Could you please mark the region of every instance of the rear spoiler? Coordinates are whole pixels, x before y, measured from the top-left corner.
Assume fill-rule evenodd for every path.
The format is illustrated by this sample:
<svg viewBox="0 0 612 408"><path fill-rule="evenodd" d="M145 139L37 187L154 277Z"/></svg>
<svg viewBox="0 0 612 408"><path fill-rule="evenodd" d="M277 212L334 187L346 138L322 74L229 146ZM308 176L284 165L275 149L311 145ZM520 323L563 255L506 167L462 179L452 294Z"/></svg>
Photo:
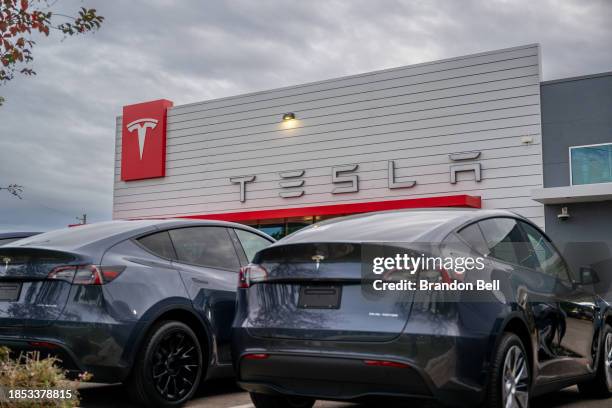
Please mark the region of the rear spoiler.
<svg viewBox="0 0 612 408"><path fill-rule="evenodd" d="M57 250L41 248L23 247L12 247L0 247L0 279L22 278L37 279L45 279L51 270L58 266L69 265L81 265L90 263L90 258L81 255L69 252Z"/></svg>

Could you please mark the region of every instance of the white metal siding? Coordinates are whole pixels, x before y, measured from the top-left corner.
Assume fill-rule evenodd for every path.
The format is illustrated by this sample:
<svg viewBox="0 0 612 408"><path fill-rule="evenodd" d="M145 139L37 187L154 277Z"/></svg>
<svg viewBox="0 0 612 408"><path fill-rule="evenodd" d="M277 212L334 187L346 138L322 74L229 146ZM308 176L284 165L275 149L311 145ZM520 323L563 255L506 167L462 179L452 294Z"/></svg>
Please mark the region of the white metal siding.
<svg viewBox="0 0 612 408"><path fill-rule="evenodd" d="M168 113L166 178L126 182L120 180L121 118L117 118L114 200L114 218L192 215L408 198L461 194L480 195L485 208L504 208L514 210L544 225L543 206L530 199L530 190L542 186L539 46L520 47L273 90L174 107ZM450 184L449 166L454 164L447 155L466 151L480 151L482 181L475 182L473 173L459 173L457 184ZM331 166L358 163L359 193L332 194ZM304 169L305 195L295 198L279 198L279 172ZM416 180L416 187L390 190L387 185L387 160L395 160L396 181ZM229 177L256 175L255 181L247 185L247 201L240 203L238 185L230 183ZM285 129L280 117L286 112L294 112L298 120L296 128ZM520 139L528 134L534 142L525 146Z"/></svg>

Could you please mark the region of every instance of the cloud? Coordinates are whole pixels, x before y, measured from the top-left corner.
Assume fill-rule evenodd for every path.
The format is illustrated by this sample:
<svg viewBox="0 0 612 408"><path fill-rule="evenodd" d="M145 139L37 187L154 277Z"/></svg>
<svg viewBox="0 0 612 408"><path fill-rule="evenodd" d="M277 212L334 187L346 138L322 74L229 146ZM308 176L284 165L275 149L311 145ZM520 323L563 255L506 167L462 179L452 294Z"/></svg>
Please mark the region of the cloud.
<svg viewBox="0 0 612 408"><path fill-rule="evenodd" d="M115 118L125 104L166 97L180 104L410 64L536 42L542 44L544 80L612 70L612 1L370 1L366 0L289 2L268 0L219 2L148 0L114 2L87 0L83 3L96 8L107 20L96 34L62 40L60 35L39 40L34 51L36 78L19 77L0 89L7 102L0 110L0 185L19 183L25 187L24 200L17 200L7 194L0 194L0 229L49 229L75 222L75 217L87 213L92 222L111 218ZM75 7L75 2L58 2L64 13Z"/></svg>

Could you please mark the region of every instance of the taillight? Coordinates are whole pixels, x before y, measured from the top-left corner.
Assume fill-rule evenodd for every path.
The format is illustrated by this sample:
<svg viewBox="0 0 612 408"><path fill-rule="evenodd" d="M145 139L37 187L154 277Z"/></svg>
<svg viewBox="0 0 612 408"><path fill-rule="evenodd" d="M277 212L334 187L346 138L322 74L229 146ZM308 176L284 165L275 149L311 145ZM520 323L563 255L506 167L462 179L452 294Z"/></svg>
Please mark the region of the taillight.
<svg viewBox="0 0 612 408"><path fill-rule="evenodd" d="M442 281L442 282L447 283L451 283L454 278L455 280L455 277L453 273L451 276L451 272L443 268L439 270ZM463 280L463 276L461 276L461 280Z"/></svg>
<svg viewBox="0 0 612 408"><path fill-rule="evenodd" d="M32 341L28 342L28 344L33 347L37 348L50 349L56 349L60 347L56 344L52 343L43 341Z"/></svg>
<svg viewBox="0 0 612 408"><path fill-rule="evenodd" d="M100 266L99 269L102 274L103 281L104 283L108 283L112 281L118 277L126 268L125 266Z"/></svg>
<svg viewBox="0 0 612 408"><path fill-rule="evenodd" d="M240 269L239 275L238 288L249 288L251 284L264 281L268 278L268 273L266 269L260 265L254 264L250 264L245 266Z"/></svg>
<svg viewBox="0 0 612 408"><path fill-rule="evenodd" d="M249 284L246 267L241 267L239 272L238 287L239 288L248 288Z"/></svg>
<svg viewBox="0 0 612 408"><path fill-rule="evenodd" d="M455 280L461 282L465 281L466 270L461 270L446 268L448 269L443 269L440 271L442 278L444 282L451 282Z"/></svg>
<svg viewBox="0 0 612 408"><path fill-rule="evenodd" d="M55 268L48 274L47 279L62 280L72 283L76 271L78 267L76 266L60 266Z"/></svg>
<svg viewBox="0 0 612 408"><path fill-rule="evenodd" d="M422 279L428 280L430 282L437 282L450 283L455 280L459 281L463 281L465 274L463 273L457 273L449 269L439 268L441 269L425 270L421 270L418 276Z"/></svg>
<svg viewBox="0 0 612 408"><path fill-rule="evenodd" d="M261 360L269 358L269 354L263 353L253 353L251 354L247 354L243 357L244 359L255 360Z"/></svg>
<svg viewBox="0 0 612 408"><path fill-rule="evenodd" d="M93 265L86 265L84 266L79 266L76 271L73 281L73 284L78 285L102 285L103 283L101 272L97 266Z"/></svg>
<svg viewBox="0 0 612 408"><path fill-rule="evenodd" d="M369 366L389 367L400 368L409 368L410 366L404 363L397 362L393 361L381 360L364 360L364 363Z"/></svg>
<svg viewBox="0 0 612 408"><path fill-rule="evenodd" d="M125 270L125 266L108 266L86 265L71 265L69 266L60 266L55 268L48 274L47 278L55 280L63 280L76 285L102 285L110 282L116 278Z"/></svg>

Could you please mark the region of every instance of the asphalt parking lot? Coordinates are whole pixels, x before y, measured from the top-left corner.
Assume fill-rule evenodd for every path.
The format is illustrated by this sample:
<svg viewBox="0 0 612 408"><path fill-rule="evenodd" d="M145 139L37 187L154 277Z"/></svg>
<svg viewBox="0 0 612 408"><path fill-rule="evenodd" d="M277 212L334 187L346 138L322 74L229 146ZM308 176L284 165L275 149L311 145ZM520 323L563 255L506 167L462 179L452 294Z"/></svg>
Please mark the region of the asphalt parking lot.
<svg viewBox="0 0 612 408"><path fill-rule="evenodd" d="M209 382L198 394L195 399L189 402L186 406L190 408L252 408L248 394L240 389L231 381ZM80 389L82 400L82 407L91 408L111 407L116 408L134 408L127 400L124 388L119 385L86 384ZM606 400L584 399L579 395L576 387L572 387L532 400L531 407L536 408L606 408L612 406L612 398ZM323 401L318 401L315 408L347 407L360 408L366 405ZM441 408L440 405L431 402L415 401L411 401L396 406L416 408Z"/></svg>

